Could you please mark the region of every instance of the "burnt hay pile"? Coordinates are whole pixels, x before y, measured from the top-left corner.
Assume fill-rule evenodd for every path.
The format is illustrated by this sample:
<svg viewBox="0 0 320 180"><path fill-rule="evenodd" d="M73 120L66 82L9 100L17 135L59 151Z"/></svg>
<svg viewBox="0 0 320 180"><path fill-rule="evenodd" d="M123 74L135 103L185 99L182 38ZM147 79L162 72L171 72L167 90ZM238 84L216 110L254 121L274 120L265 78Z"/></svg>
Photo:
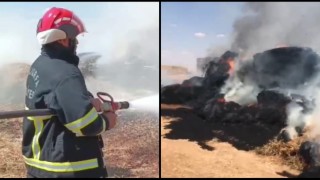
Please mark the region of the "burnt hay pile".
<svg viewBox="0 0 320 180"><path fill-rule="evenodd" d="M208 63L205 69L204 77L193 77L180 84L169 85L161 88L161 103L170 104L185 104L191 106L199 116L209 123L217 124L218 123L226 124L257 125L268 127L278 127L282 129L287 127L287 121L288 115L286 110L288 105L294 104L302 108L302 113L307 113L312 111L315 107L315 102L299 94L289 93L285 93L287 89L294 89L305 85L318 75L320 62L320 57L311 48L291 47L284 47L268 50L254 55L252 60L247 60L239 59L237 53L227 51L220 58L215 57ZM272 140L264 146L257 149L260 154L269 155L278 155L284 158L296 168L301 170L302 164L297 164L298 162L302 163L299 158L301 157L309 164L305 154L309 154L309 158L313 161L320 157L315 155L316 142L312 142L308 150L303 153L300 149L306 149L302 145L301 137L306 124L302 124L293 128L300 137L294 139L285 129L280 131L276 139ZM254 103L242 105L235 102L226 100L226 94L223 94L222 88L226 85L227 80L236 77L245 86L247 82L254 82L258 92ZM287 143L296 142L295 146ZM238 69L233 65L238 63ZM313 167L318 165L312 164Z"/></svg>

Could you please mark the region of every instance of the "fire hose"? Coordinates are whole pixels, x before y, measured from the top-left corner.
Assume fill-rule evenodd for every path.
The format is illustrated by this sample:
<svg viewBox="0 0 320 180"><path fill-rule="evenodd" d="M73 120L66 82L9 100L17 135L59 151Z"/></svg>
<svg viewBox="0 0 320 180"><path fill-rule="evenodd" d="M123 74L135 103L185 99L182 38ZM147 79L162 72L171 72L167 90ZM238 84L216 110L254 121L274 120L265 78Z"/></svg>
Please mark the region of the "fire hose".
<svg viewBox="0 0 320 180"><path fill-rule="evenodd" d="M42 116L51 115L55 115L57 114L53 111L55 110L47 109L31 109L29 110L22 110L10 111L0 112L0 119L5 119L22 117L35 116ZM118 102L114 102L114 100L112 96L107 93L103 92L98 92L97 95L99 99L103 102L103 109L106 111L113 109L114 110L124 109L128 109L129 107L129 102L125 101ZM102 97L105 96L106 96L110 98L110 100L107 100Z"/></svg>

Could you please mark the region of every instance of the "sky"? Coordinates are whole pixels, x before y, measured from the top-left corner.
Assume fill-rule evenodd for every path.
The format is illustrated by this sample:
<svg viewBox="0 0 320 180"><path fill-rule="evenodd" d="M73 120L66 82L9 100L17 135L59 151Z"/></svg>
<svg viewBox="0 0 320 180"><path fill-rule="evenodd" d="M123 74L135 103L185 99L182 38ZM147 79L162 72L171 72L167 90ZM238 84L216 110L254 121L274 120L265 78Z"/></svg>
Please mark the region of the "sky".
<svg viewBox="0 0 320 180"><path fill-rule="evenodd" d="M56 6L57 7L63 7L68 9L72 9L75 13L86 17L93 17L97 15L98 15L99 10L101 7L101 3L89 2L76 2L78 3L70 2L1 2L1 4L0 8L2 13L13 11L17 13L24 12L24 16L26 16L32 18L39 18L39 16L41 16L45 9ZM91 13L86 13L89 12Z"/></svg>
<svg viewBox="0 0 320 180"><path fill-rule="evenodd" d="M0 2L0 48L0 63L15 61L32 62L38 55L41 48L36 39L36 27L39 20L48 8L53 7L59 7L66 8L73 11L83 22L88 32L82 36L78 36L79 43L78 48L78 52L96 52L101 54L105 58L102 60L111 61L117 59L123 59L132 56L139 56L146 59L152 59L146 56L156 57L152 60L159 62L159 3L157 2L71 2ZM134 46L137 50L133 52L132 47ZM148 38L150 41L143 40ZM143 52L141 49L145 49Z"/></svg>
<svg viewBox="0 0 320 180"><path fill-rule="evenodd" d="M112 59L120 58L120 56L126 52L122 49L128 49L128 39L132 39L136 38L135 42L139 42L139 40L134 32L143 29L148 29L148 27L159 27L159 10L158 6L146 7L134 2L134 7L128 3L89 2L0 2L0 22L6 26L0 25L0 47L2 47L2 52L0 52L1 61L10 59L21 60L30 59L31 62L38 53L39 47L36 40L35 35L36 26L39 19L46 9L53 6L67 8L75 12L84 22L88 31L83 40L80 38L79 50L84 51L98 51L107 55ZM232 30L232 25L235 18L241 14L242 2L185 2L161 2L161 46L162 64L175 64L195 67L195 58L205 56L209 48L225 43L228 39ZM144 37L145 41L140 41L140 43L145 43L144 48L148 48L150 52L156 52L156 46L150 50L150 46L153 42L156 43L154 36L151 41Z"/></svg>
<svg viewBox="0 0 320 180"><path fill-rule="evenodd" d="M191 68L195 67L196 58L206 56L208 49L218 45L225 44L228 40L232 31L232 26L235 19L241 14L243 3L241 2L163 2L161 5L161 64L179 65Z"/></svg>

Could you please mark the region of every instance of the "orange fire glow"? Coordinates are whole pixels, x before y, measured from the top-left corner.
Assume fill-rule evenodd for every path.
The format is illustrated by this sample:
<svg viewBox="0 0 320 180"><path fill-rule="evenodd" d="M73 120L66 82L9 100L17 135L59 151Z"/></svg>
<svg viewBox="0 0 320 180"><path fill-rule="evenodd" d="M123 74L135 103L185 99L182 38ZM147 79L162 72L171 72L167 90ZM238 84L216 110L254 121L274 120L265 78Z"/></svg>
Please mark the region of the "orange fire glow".
<svg viewBox="0 0 320 180"><path fill-rule="evenodd" d="M230 68L228 72L229 75L233 75L235 70L235 61L233 59L229 59L227 62Z"/></svg>

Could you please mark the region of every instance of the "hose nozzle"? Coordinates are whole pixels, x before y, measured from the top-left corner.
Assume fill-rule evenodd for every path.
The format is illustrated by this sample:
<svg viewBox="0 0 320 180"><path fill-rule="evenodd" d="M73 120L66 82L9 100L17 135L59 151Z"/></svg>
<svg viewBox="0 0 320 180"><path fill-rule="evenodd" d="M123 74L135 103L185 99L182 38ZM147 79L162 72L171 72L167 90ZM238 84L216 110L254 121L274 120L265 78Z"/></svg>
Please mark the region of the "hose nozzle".
<svg viewBox="0 0 320 180"><path fill-rule="evenodd" d="M123 102L117 102L118 104L119 109L128 109L130 107L129 102L125 101L121 101Z"/></svg>
<svg viewBox="0 0 320 180"><path fill-rule="evenodd" d="M120 109L128 109L129 107L129 102L125 101L121 102L104 102L103 105L103 111L109 111L113 110L116 111Z"/></svg>
<svg viewBox="0 0 320 180"><path fill-rule="evenodd" d="M130 105L129 106L129 102L125 101L118 102L114 102L112 96L107 93L103 92L98 92L97 95L104 103L103 104L103 108L101 108L105 111L108 111L113 109L115 111L121 109L128 109ZM102 97L102 96L106 96L110 98L110 100L107 100Z"/></svg>

